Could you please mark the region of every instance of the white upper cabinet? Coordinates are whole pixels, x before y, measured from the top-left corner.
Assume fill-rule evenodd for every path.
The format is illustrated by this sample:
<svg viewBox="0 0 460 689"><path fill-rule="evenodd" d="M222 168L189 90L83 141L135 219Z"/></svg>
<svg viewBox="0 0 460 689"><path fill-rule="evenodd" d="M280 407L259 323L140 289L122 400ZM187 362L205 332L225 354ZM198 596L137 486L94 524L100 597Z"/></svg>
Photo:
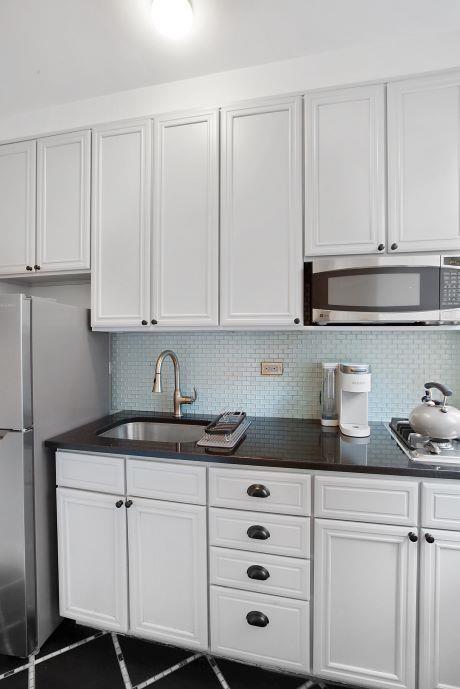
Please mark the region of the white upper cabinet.
<svg viewBox="0 0 460 689"><path fill-rule="evenodd" d="M17 143L0 146L0 274L7 274L24 273L35 265L36 179L36 141L31 141Z"/></svg>
<svg viewBox="0 0 460 689"><path fill-rule="evenodd" d="M221 319L222 325L243 326L294 325L295 320L301 318L302 272L302 98L278 98L222 108L221 163Z"/></svg>
<svg viewBox="0 0 460 689"><path fill-rule="evenodd" d="M307 94L305 98L305 131L306 149L305 252L307 256L368 253L385 250L385 85L371 85L366 86L336 89Z"/></svg>
<svg viewBox="0 0 460 689"><path fill-rule="evenodd" d="M93 250L92 271L92 325L98 327L134 327L147 326L150 321L150 230L151 156L151 123L149 119L135 122L97 128L93 132L93 189L92 246Z"/></svg>
<svg viewBox="0 0 460 689"><path fill-rule="evenodd" d="M90 190L91 162L90 158L91 136L90 130L39 139L37 145L37 231L36 262L42 271L58 271L90 269Z"/></svg>
<svg viewBox="0 0 460 689"><path fill-rule="evenodd" d="M219 165L218 132L218 110L186 115L157 117L154 121L154 170L152 294L152 314L160 326L195 326L218 325Z"/></svg>
<svg viewBox="0 0 460 689"><path fill-rule="evenodd" d="M409 540L409 527L315 519L314 626L313 630L314 650L313 674L334 681L386 689L415 689L417 572L418 544Z"/></svg>
<svg viewBox="0 0 460 689"><path fill-rule="evenodd" d="M389 237L390 251L439 251L460 249L460 72L453 72L440 75L414 78L391 83L388 88L388 145L389 167Z"/></svg>

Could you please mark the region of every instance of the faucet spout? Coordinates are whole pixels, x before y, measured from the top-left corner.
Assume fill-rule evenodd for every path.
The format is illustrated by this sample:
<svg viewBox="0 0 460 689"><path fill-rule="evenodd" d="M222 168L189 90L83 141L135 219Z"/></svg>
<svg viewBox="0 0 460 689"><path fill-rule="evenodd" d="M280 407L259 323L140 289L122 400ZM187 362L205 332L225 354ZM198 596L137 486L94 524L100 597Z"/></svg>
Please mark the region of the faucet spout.
<svg viewBox="0 0 460 689"><path fill-rule="evenodd" d="M191 404L197 399L197 393L195 387L193 396L183 396L180 389L180 365L177 355L171 350L164 350L158 357L155 368L155 373L152 390L153 393L162 393L161 377L162 367L165 358L169 356L173 363L174 369L175 385L173 401L174 403L174 416L179 418L182 416L181 409L181 404Z"/></svg>

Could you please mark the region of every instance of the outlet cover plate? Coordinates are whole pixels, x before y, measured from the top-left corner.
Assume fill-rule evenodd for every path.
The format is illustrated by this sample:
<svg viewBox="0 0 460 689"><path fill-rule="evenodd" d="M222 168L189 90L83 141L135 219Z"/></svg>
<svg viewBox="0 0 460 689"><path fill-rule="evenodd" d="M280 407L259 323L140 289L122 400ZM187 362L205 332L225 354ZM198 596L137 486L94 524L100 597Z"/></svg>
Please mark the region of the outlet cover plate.
<svg viewBox="0 0 460 689"><path fill-rule="evenodd" d="M283 362L280 361L276 362L270 362L262 361L261 364L261 375L268 376L278 376L283 375Z"/></svg>

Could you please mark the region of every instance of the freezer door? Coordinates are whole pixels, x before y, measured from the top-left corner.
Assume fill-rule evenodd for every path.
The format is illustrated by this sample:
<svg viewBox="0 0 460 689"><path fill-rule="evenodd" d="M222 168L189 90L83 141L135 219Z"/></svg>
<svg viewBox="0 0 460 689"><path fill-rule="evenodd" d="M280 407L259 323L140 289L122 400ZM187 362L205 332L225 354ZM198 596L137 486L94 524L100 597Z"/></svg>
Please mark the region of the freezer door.
<svg viewBox="0 0 460 689"><path fill-rule="evenodd" d="M31 358L30 345L31 341L30 324L30 301L21 294L12 294L0 296L0 428L20 430L32 426L31 388Z"/></svg>
<svg viewBox="0 0 460 689"><path fill-rule="evenodd" d="M12 655L25 657L33 651L36 645L36 617L34 521L33 472L33 430L24 432L0 431L0 654Z"/></svg>

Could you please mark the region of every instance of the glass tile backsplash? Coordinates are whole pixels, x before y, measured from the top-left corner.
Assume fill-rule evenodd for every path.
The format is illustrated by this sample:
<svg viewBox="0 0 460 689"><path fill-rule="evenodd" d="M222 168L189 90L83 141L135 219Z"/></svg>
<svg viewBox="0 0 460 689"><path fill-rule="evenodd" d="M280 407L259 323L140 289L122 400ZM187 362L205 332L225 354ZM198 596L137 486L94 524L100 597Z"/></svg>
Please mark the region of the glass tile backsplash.
<svg viewBox="0 0 460 689"><path fill-rule="evenodd" d="M319 397L322 361L352 361L370 363L372 367L372 391L369 398L369 420L386 420L395 415L405 416L420 401L424 381L435 380L451 385L455 392L454 402L460 405L460 332L439 332L339 332L209 332L140 334L135 332L112 335L112 406L114 410L128 409L172 411L173 370L170 360L165 361L162 378L163 393L154 395L151 391L156 358L163 349L171 348L177 353L181 366L181 386L183 394L189 394L195 385L198 393L197 401L186 411L215 413L225 408L242 409L253 415L310 418L318 418L320 413ZM267 377L260 374L261 361L284 361L284 372L282 376Z"/></svg>

